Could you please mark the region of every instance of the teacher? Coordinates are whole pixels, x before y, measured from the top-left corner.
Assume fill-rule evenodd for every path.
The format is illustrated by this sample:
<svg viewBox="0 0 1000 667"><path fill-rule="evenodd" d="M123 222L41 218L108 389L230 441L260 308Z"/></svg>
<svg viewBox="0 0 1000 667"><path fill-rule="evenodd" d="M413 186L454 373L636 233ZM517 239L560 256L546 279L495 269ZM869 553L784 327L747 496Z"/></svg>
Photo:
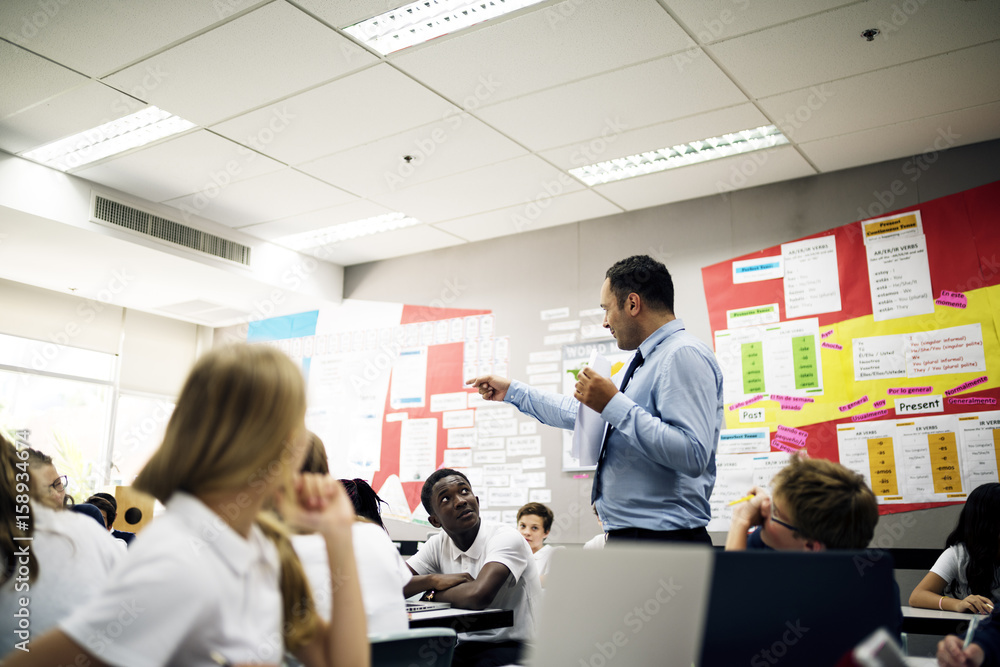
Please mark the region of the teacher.
<svg viewBox="0 0 1000 667"><path fill-rule="evenodd" d="M581 402L600 414L607 424L593 484L592 498L609 540L647 540L712 543L706 529L711 516L709 500L716 478L715 454L723 416L723 376L710 347L686 331L682 322L673 313L674 289L671 277L664 264L641 254L617 262L607 271L599 302L605 313L603 327L608 328L621 350L636 350L627 369L612 381L585 367L579 374L573 397L542 391L525 384L491 375L468 380L486 400L506 401L545 424L572 430Z"/></svg>

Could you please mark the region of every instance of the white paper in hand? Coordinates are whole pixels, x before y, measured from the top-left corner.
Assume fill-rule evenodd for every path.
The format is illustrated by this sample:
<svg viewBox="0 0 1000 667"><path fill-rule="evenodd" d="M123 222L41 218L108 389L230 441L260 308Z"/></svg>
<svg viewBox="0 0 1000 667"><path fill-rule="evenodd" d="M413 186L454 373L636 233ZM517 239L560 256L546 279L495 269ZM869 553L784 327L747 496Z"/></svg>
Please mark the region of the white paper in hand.
<svg viewBox="0 0 1000 667"><path fill-rule="evenodd" d="M596 466L598 459L607 423L598 413L581 403L579 409L574 428L571 454L578 459L580 466ZM593 350L587 365L606 379L611 376L611 362L597 351Z"/></svg>

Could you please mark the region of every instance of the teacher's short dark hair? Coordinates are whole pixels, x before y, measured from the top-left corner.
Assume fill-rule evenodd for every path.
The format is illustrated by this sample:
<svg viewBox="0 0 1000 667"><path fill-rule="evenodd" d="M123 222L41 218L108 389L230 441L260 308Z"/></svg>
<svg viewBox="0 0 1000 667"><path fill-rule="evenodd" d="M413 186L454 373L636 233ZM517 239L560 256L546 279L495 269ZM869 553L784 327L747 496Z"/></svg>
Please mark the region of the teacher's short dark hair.
<svg viewBox="0 0 1000 667"><path fill-rule="evenodd" d="M636 293L644 303L658 310L666 310L673 313L674 299L674 286L669 272L663 264L647 255L635 255L619 261L609 268L606 275L610 282L610 289L617 299L619 309L623 306L629 294Z"/></svg>

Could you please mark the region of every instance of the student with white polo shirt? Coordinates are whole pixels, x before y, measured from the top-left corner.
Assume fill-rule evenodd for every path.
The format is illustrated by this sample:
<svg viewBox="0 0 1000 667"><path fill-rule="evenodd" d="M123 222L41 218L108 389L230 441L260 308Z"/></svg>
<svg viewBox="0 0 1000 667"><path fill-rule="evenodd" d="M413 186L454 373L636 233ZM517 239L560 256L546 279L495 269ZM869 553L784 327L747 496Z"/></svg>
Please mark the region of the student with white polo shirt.
<svg viewBox="0 0 1000 667"><path fill-rule="evenodd" d="M353 508L341 485L329 477L307 474L294 479L309 446L304 425L306 394L301 372L287 356L268 346L237 345L211 350L198 361L183 387L162 444L135 481L135 487L158 498L168 510L145 529L114 574L114 580L47 635L32 640L29 653L16 651L5 658L4 667L35 665L83 665L127 667L216 667L220 664L281 664L286 647L308 667L366 667L371 661L352 542ZM301 567L282 525L261 513L263 505L277 495L281 515L290 525L322 534L336 585L332 587L333 615L328 625L317 615Z"/></svg>
<svg viewBox="0 0 1000 667"><path fill-rule="evenodd" d="M525 643L532 639L537 605L541 592L537 567L527 542L511 525L480 520L478 501L467 478L459 471L445 468L433 472L424 483L420 498L429 515L429 523L443 530L429 539L406 563L415 575L403 590L407 597L422 591L429 591L424 599L449 602L456 607L470 609L500 608L513 610L513 627L460 634L453 661L453 667L489 667L516 663L522 656Z"/></svg>

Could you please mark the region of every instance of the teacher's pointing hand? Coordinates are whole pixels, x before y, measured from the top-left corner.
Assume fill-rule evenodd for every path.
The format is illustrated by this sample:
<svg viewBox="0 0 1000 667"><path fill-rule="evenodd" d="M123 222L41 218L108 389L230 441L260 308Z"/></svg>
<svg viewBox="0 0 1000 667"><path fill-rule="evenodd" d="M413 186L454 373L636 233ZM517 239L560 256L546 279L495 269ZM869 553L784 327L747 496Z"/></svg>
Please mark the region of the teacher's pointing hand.
<svg viewBox="0 0 1000 667"><path fill-rule="evenodd" d="M493 375L487 375L466 380L466 384L475 386L484 400L503 401L511 380Z"/></svg>

